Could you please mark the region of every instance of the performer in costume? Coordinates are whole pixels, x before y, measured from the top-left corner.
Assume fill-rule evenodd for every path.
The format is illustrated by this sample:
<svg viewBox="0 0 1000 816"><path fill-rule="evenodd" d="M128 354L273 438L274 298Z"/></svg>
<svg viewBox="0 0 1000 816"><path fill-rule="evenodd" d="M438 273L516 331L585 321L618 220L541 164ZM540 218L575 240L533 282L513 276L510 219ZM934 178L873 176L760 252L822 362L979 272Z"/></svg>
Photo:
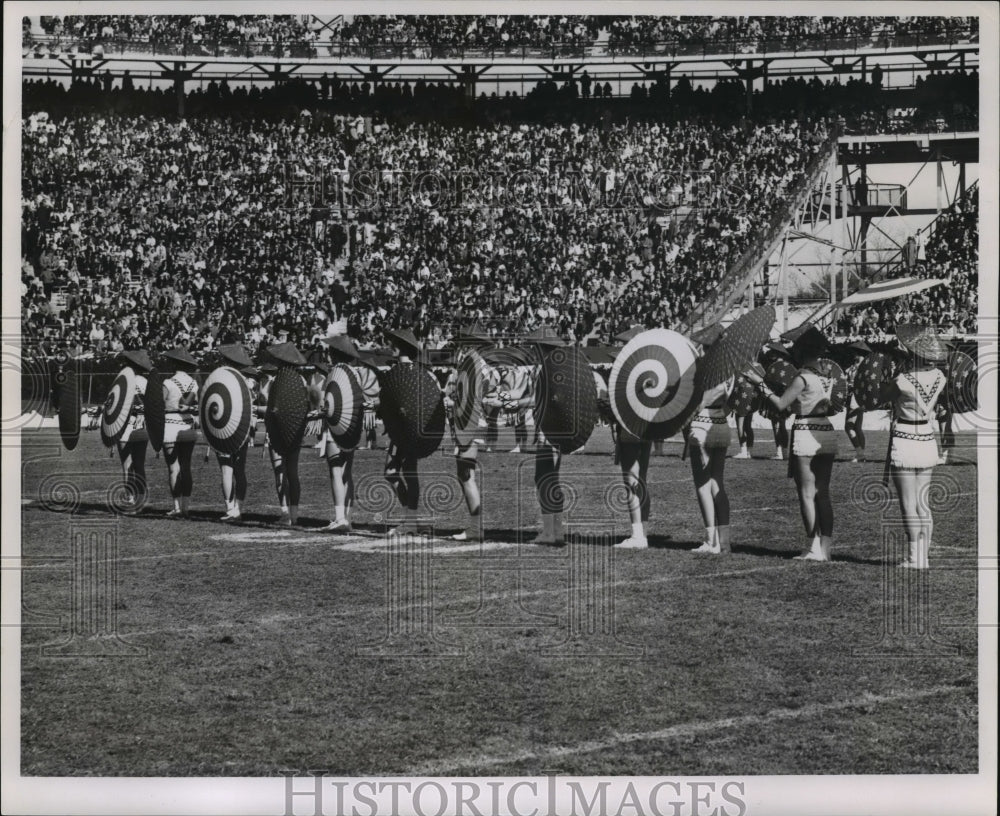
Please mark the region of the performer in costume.
<svg viewBox="0 0 1000 816"><path fill-rule="evenodd" d="M265 351L265 360L258 368L260 378L255 396L255 416L258 421L264 421L266 417L270 388L274 381L278 368L274 363L267 360ZM276 467L275 457L272 450L265 420L262 458L266 450L271 461L275 484L282 516L288 516L287 501L283 493L284 485L283 472L280 467L280 457L278 457L278 467Z"/></svg>
<svg viewBox="0 0 1000 816"><path fill-rule="evenodd" d="M614 546L623 549L639 549L649 547L646 527L650 518L651 500L647 480L649 461L654 442L638 438L619 424L610 408L610 395L608 409L615 446L615 458L621 469L623 482L628 491L627 500L631 529L630 536ZM615 336L615 342L624 345L645 330L645 326L637 325Z"/></svg>
<svg viewBox="0 0 1000 816"><path fill-rule="evenodd" d="M946 399L939 399L936 406L935 413L940 435L940 455L938 464L947 464L951 450L955 447L956 439L953 428L953 412Z"/></svg>
<svg viewBox="0 0 1000 816"><path fill-rule="evenodd" d="M145 426L143 411L143 400L147 385L147 374L152 371L153 365L146 350L123 351L119 356L136 372L136 392L131 415L117 443L117 447L127 491L125 506L132 511L140 509L146 499L148 488L145 470L145 463L148 435Z"/></svg>
<svg viewBox="0 0 1000 816"><path fill-rule="evenodd" d="M863 429L864 409L858 402L854 392L854 381L858 367L864 359L864 355L871 352L870 347L862 341L851 344L850 348L855 351L858 355L846 373L847 381L849 389L845 420L845 431L854 448L855 454L851 461L854 463L865 462L865 454L866 440Z"/></svg>
<svg viewBox="0 0 1000 816"><path fill-rule="evenodd" d="M346 533L352 530L350 515L354 500L353 467L355 448L340 445L334 439L330 429L326 428L323 435L325 456L329 470L334 508L334 518L324 529L329 532ZM369 366L360 363L361 357L353 341L344 334L323 339L329 349L330 358L333 364L341 364L349 366L357 378L362 390L363 398L362 411L373 410L378 406L379 385L375 371Z"/></svg>
<svg viewBox="0 0 1000 816"><path fill-rule="evenodd" d="M240 520L247 491L246 460L250 439L234 454L226 454L216 450L216 457L220 467L222 489L226 510L220 520L228 522ZM223 346L218 349L222 365L237 369L244 378L252 398L255 398L258 388L257 382L254 378L255 371L252 361L243 346L239 343Z"/></svg>
<svg viewBox="0 0 1000 816"><path fill-rule="evenodd" d="M195 419L198 397L198 384L192 375L198 370L198 364L186 349L176 348L163 353L164 367L172 368L172 374L163 383L165 417L163 447L164 457L168 468L169 484L174 506L167 514L168 517L187 517L193 486L191 466L196 439Z"/></svg>
<svg viewBox="0 0 1000 816"><path fill-rule="evenodd" d="M731 378L703 392L699 410L690 422L688 433L689 452L695 489L706 532L706 540L693 552L714 554L731 553L730 522L730 506L724 483L724 471L727 451L731 440L731 433L727 418L729 413L727 401L736 381ZM691 338L707 348L722 335L722 326L715 324Z"/></svg>
<svg viewBox="0 0 1000 816"><path fill-rule="evenodd" d="M561 450L546 440L540 426L540 417L535 416L535 466L534 479L542 520L542 532L534 541L539 544L560 546L565 543L562 520L562 512L564 508L564 497L559 485L561 458ZM551 348L567 345L550 326L542 326L526 334L524 340L537 350L539 361L533 368L533 386L536 391L541 387L537 379L542 376L541 355Z"/></svg>
<svg viewBox="0 0 1000 816"><path fill-rule="evenodd" d="M779 411L793 406L796 413L792 431L789 467L789 474L795 478L802 517L809 543L808 551L796 558L814 561L830 561L834 519L830 491L830 482L837 449L837 436L828 417L834 380L830 375L830 362L820 358L828 349L827 341L819 330L811 326L796 335L791 350L793 361L800 371L782 396L776 395L757 373L751 371L746 375L761 386L764 396Z"/></svg>
<svg viewBox="0 0 1000 816"><path fill-rule="evenodd" d="M469 514L469 520L465 529L450 537L456 541L481 541L483 536L480 492L476 477L478 445L483 441L475 438L465 444L455 435L455 454L457 474ZM457 379L458 368L469 354L491 344L490 338L473 327L467 327L459 332L454 341L459 350L453 371L446 387L446 401L452 404L455 396L454 390ZM490 385L491 379L495 391L497 380L491 368L485 367L482 371L484 392ZM485 400L481 409L489 424L490 414L486 413ZM495 424L499 415L499 405L493 412Z"/></svg>
<svg viewBox="0 0 1000 816"><path fill-rule="evenodd" d="M386 478L394 488L398 499L404 510L404 522L388 532L389 537L417 533L417 518L420 496L420 487L418 469L418 458L410 453L401 449L394 441L390 441L387 453L384 473ZM420 344L410 329L383 330L397 352L396 366L412 366L419 365L416 361L421 349Z"/></svg>
<svg viewBox="0 0 1000 816"><path fill-rule="evenodd" d="M789 435L786 420L786 416L777 412L772 412L770 419L775 447L775 451L772 460L783 461L789 457ZM789 358L789 352L780 342L770 342L764 349L761 362L765 369L779 357Z"/></svg>
<svg viewBox="0 0 1000 816"><path fill-rule="evenodd" d="M325 450L327 439L327 429L319 408L323 400L323 394L324 388L330 368L325 351L316 349L310 352L307 358L308 367L304 372L310 397L311 417L306 430L306 435L315 435L317 441L314 446L318 451L320 457L325 457Z"/></svg>
<svg viewBox="0 0 1000 816"><path fill-rule="evenodd" d="M364 399L363 425L367 450L376 449L379 394L377 375L374 363L370 363L363 366L362 370L366 372L366 376L370 376L373 382L368 382L367 388L363 383Z"/></svg>
<svg viewBox="0 0 1000 816"><path fill-rule="evenodd" d="M300 448L296 447L283 455L278 453L271 443L269 450L272 467L274 472L282 519L290 526L297 525L301 490L298 469ZM308 365L307 361L292 342L284 342L270 346L266 350L266 358L279 370L283 368L293 368L298 370L304 387L309 387L300 369ZM273 386L273 378L268 384L268 389Z"/></svg>
<svg viewBox="0 0 1000 816"><path fill-rule="evenodd" d="M740 448L740 452L733 456L734 459L751 459L755 438L752 422L754 414L752 410L745 414L735 414L735 421Z"/></svg>
<svg viewBox="0 0 1000 816"><path fill-rule="evenodd" d="M900 565L905 568L924 569L929 568L929 552L933 530L933 517L927 500L934 466L939 460L937 442L933 424L935 408L944 390L947 378L934 364L946 360L947 350L930 326L899 325L896 332L900 347L909 353L901 372L884 386L882 397L891 403L892 427L888 464L897 492L901 514L906 527L910 553L909 558Z"/></svg>
<svg viewBox="0 0 1000 816"><path fill-rule="evenodd" d="M498 398L504 407L509 423L513 425L515 445L509 452L513 454L520 454L528 445L527 417L534 400L532 389L533 381L533 370L531 366L512 364L499 367L498 374L500 379L497 389Z"/></svg>

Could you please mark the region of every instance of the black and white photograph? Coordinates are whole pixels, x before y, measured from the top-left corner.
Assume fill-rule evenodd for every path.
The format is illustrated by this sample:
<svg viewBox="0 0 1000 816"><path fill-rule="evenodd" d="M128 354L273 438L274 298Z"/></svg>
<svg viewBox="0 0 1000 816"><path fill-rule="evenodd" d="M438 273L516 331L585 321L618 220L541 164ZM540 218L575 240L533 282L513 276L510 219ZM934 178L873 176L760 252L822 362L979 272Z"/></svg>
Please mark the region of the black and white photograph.
<svg viewBox="0 0 1000 816"><path fill-rule="evenodd" d="M303 3L283 2L15 2L4 4L2 555L3 814L216 814L480 816L770 816L774 814L995 814L997 805L998 80L1000 5L974 2Z"/></svg>

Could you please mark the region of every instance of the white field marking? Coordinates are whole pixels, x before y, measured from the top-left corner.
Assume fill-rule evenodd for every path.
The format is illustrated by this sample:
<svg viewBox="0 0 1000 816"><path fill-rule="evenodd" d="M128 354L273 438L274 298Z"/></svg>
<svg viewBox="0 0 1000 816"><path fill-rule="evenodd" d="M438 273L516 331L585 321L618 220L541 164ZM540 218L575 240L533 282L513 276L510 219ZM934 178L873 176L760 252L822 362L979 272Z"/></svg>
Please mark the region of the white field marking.
<svg viewBox="0 0 1000 816"><path fill-rule="evenodd" d="M541 749L515 752L505 755L485 755L450 758L426 765L408 769L402 776L457 776L462 769L479 769L535 760L549 761L571 756L608 750L636 743L684 738L715 731L721 731L765 725L773 721L806 719L858 707L910 702L929 697L966 691L964 687L938 686L933 688L904 693L880 695L866 694L855 698L827 703L808 704L796 709L780 708L765 713L685 723L653 731L615 734L603 740L592 740L566 746L549 746Z"/></svg>
<svg viewBox="0 0 1000 816"><path fill-rule="evenodd" d="M429 546L405 549L407 554L418 554L431 553L435 555L454 554L466 554L473 555L482 550L497 550L515 548L521 545L517 542L485 541L480 543L464 543L445 544L440 546L433 543ZM378 553L390 551L395 547L400 547L400 542L384 539L352 541L336 548L343 551L365 553ZM447 541L447 539L434 539L439 540Z"/></svg>
<svg viewBox="0 0 1000 816"><path fill-rule="evenodd" d="M238 622L228 621L211 624L124 631L107 636L112 637L121 636L125 637L208 632L216 630L230 631L250 626L271 624L277 622L300 623L318 618L328 623L339 623L352 618L385 614L384 606L375 604L367 607L357 607L337 612L324 611L312 614L274 614ZM634 580L624 580L595 584L592 591L615 587L664 584L689 579L693 580L738 577L755 573L776 571L787 568L787 563L745 569L690 575L670 575ZM470 604L478 605L494 601L509 600L511 592L485 593L478 592L446 599L443 610ZM565 584L550 588L531 590L518 589L517 594L518 600L568 591ZM427 599L406 604L395 604L392 609L397 613L404 611L427 608Z"/></svg>
<svg viewBox="0 0 1000 816"><path fill-rule="evenodd" d="M227 541L246 542L262 540L289 538L291 535L291 530L285 530L281 531L250 531L216 535L210 536L210 540L219 541Z"/></svg>

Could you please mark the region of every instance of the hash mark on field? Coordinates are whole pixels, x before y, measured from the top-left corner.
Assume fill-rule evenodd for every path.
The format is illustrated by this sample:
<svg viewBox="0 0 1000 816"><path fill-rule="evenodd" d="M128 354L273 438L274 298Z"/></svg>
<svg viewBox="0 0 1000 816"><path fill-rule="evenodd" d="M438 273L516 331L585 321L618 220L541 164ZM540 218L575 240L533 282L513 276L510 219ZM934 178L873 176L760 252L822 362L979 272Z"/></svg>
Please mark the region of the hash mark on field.
<svg viewBox="0 0 1000 816"><path fill-rule="evenodd" d="M408 554L419 554L430 553L434 555L451 554L468 554L473 555L480 551L489 550L511 549L521 545L517 542L507 542L496 541L492 542L447 544L440 546L433 545L417 548L408 548L404 551ZM342 551L365 553L381 553L390 551L395 547L400 547L400 542L382 539L378 540L367 540L351 541L337 548Z"/></svg>
<svg viewBox="0 0 1000 816"><path fill-rule="evenodd" d="M533 760L550 761L569 756L603 751L630 744L689 737L710 732L764 725L775 720L793 720L823 715L857 707L908 702L924 698L969 690L958 686L940 686L907 693L879 695L865 694L857 698L826 703L805 705L797 709L781 708L765 713L686 723L652 731L617 734L602 740L590 740L567 746L551 746L538 750L519 751L504 755L483 755L475 757L455 757L407 770L401 776L457 776L461 770L501 766Z"/></svg>

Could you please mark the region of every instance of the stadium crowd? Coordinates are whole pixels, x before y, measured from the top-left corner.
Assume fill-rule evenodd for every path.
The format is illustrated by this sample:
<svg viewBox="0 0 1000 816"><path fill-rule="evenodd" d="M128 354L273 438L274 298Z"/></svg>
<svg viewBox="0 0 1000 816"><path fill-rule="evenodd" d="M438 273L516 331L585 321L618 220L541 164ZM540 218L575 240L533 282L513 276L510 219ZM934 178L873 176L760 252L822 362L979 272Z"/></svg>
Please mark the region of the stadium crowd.
<svg viewBox="0 0 1000 816"><path fill-rule="evenodd" d="M842 314L836 326L837 332L855 339L885 340L892 336L885 331L896 325L920 320L932 322L942 334L975 334L978 323L978 231L979 213L978 186L974 186L934 223L929 235L916 236L903 249L903 262L911 274L918 277L942 279L948 283L900 299L873 303L865 308L853 307Z"/></svg>
<svg viewBox="0 0 1000 816"><path fill-rule="evenodd" d="M377 325L413 324L425 333L441 322L503 314L530 325L547 319L578 335L607 338L632 323L669 324L691 309L755 237L755 230L797 185L827 136L826 123L722 126L699 123L614 125L607 128L507 125L475 129L416 124L396 125L304 117L278 122L211 117L186 121L105 115L52 118L40 113L24 121L23 273L25 326L79 343L163 345L181 337L200 350L233 335L257 346L285 330L304 346L329 333L332 322L346 320L350 333L364 343L375 342ZM346 238L339 217L349 211L355 224L350 266L333 270ZM319 210L310 178L330 181ZM66 301L57 322L51 302L58 289Z"/></svg>
<svg viewBox="0 0 1000 816"><path fill-rule="evenodd" d="M668 50L691 47L750 52L762 47L798 49L820 42L865 40L865 44L884 46L902 38L954 40L978 37L978 18L955 16L881 17L818 17L814 16L762 17L539 15L349 15L323 23L305 16L213 15L87 16L41 16L36 30L27 17L23 25L24 45L41 44L40 31L50 43L92 46L100 44L198 44L298 43L310 49L335 46L338 54L354 50L391 47L408 48L407 56L424 57L456 48L501 50L573 47L614 54L640 53L661 46Z"/></svg>
<svg viewBox="0 0 1000 816"><path fill-rule="evenodd" d="M39 18L40 29L48 36L72 38L83 41L109 41L120 40L144 42L215 42L229 44L256 42L282 42L315 40L315 31L303 23L298 15L202 15L183 15L107 16L103 15L43 16Z"/></svg>

